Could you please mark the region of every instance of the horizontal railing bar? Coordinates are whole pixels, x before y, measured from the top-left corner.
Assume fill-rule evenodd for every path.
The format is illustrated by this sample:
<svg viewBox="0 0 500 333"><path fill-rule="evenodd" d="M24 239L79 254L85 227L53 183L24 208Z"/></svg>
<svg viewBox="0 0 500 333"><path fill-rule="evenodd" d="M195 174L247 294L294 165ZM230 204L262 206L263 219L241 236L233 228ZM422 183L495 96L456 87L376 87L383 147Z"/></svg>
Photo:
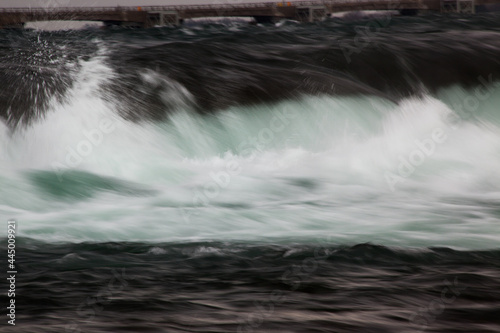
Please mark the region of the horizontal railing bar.
<svg viewBox="0 0 500 333"><path fill-rule="evenodd" d="M323 5L334 5L350 3L399 3L402 1L390 0L329 0L325 1L309 1L277 2L249 3L209 5L181 5L159 6L143 6L89 7L21 7L1 8L0 12L16 13L67 12L92 12L115 11L177 11L200 10L211 10L233 8L242 9L249 8L282 7L286 7L289 5L293 7ZM421 0L406 0L405 3L417 3Z"/></svg>

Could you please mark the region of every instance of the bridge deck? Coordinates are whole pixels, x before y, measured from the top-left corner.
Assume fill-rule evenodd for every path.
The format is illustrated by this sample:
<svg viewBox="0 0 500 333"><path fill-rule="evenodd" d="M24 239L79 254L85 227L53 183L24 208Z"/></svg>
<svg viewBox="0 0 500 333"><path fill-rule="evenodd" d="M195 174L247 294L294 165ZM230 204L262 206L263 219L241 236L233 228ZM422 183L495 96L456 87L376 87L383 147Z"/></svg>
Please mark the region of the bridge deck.
<svg viewBox="0 0 500 333"><path fill-rule="evenodd" d="M0 26L22 25L27 22L36 21L66 20L81 21L124 22L134 23L144 27L151 26L149 13L175 13L177 19L206 17L241 16L300 19L299 11L309 8L324 8L324 14L333 12L357 10L384 10L427 9L440 10L440 0L329 0L323 1L313 0L306 1L254 3L196 5L144 6L108 7L57 7L35 8L6 8L0 9Z"/></svg>

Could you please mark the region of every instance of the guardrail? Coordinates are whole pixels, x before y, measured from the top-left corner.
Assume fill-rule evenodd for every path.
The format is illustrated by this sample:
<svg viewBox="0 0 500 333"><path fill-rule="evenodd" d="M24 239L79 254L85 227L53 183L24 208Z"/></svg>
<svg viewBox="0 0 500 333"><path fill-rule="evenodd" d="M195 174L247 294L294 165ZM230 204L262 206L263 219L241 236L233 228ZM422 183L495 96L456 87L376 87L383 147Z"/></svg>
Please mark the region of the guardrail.
<svg viewBox="0 0 500 333"><path fill-rule="evenodd" d="M23 7L1 8L0 13L17 13L24 12L28 13L51 12L84 12L123 11L174 11L197 10L208 10L234 8L267 8L271 7L302 6L333 5L349 3L387 3L396 1L394 0L333 0L313 1L295 1L273 2L249 3L227 4L193 5L181 5L159 6L143 6L89 7ZM418 2L418 0L410 1L411 2Z"/></svg>
<svg viewBox="0 0 500 333"><path fill-rule="evenodd" d="M68 11L96 11L100 12L105 11L141 11L175 10L198 9L230 8L265 7L275 7L277 3L250 3L209 5L181 5L159 6L118 6L112 7L108 6L104 7L27 7L29 8L24 7L2 8L0 11L5 12L23 12Z"/></svg>

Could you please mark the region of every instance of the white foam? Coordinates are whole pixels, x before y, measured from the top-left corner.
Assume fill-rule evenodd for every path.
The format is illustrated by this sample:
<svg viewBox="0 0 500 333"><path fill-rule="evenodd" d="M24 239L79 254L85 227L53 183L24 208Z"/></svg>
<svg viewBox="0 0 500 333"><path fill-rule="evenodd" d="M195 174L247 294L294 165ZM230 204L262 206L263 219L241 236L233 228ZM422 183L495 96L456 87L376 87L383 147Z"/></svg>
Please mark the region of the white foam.
<svg viewBox="0 0 500 333"><path fill-rule="evenodd" d="M500 200L500 133L497 123L467 121L451 126L448 119L454 111L436 98L408 99L397 105L372 97L307 97L270 106L235 107L211 117L203 117L181 110L164 123L132 123L118 117L113 105L101 99L96 92L101 80L113 79L113 73L100 57L83 64L65 105L55 104L44 120L10 137L5 126L0 124L3 171L18 172L0 193L1 212L20 220L22 235L49 241L168 241L214 239L262 240L272 238L323 239L338 243L372 242L387 245L423 246L438 245L468 248L496 247L499 241L500 225L492 207ZM99 128L102 118L114 120L114 128L75 168L97 175L138 183L156 192L150 196L101 191L88 199L74 200L52 197L33 184L23 172L28 169L53 171L53 161L65 161L69 147L77 147L85 137L83 132ZM386 173L398 175L401 159L409 159L419 148L415 141L428 142L436 129L441 129L447 139L436 144L431 154L424 154L424 160L391 188L386 180Z"/></svg>

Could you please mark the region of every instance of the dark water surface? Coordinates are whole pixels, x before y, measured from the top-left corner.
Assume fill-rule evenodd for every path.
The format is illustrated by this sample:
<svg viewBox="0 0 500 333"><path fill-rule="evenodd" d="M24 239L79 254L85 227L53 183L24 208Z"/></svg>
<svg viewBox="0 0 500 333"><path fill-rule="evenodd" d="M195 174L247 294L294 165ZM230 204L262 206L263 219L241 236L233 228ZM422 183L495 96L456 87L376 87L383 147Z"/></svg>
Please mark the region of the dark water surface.
<svg viewBox="0 0 500 333"><path fill-rule="evenodd" d="M500 292L498 288L500 261L500 251L454 251L443 247L422 250L396 249L367 244L345 247L298 245L274 245L213 242L145 245L134 243L116 243L57 245L21 242L17 304L19 327L4 331L44 332L332 332L498 332L500 325L498 314L500 306Z"/></svg>

